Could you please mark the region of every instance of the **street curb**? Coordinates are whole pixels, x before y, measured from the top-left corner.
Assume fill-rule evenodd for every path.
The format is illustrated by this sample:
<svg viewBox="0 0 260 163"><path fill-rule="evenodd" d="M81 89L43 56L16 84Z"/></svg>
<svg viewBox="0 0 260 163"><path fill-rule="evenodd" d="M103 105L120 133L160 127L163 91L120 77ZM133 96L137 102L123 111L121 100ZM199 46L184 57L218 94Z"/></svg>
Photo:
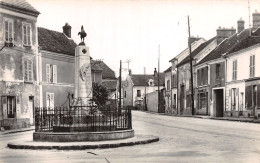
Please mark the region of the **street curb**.
<svg viewBox="0 0 260 163"><path fill-rule="evenodd" d="M51 146L42 145L36 146L38 145L30 145L22 144L8 143L7 146L12 149L23 149L42 150L76 150L95 149L99 149L112 148L116 148L126 146L130 146L142 144L146 144L155 142L159 141L159 137L151 136L154 138L150 138L145 140L126 142L117 143L103 144L86 145L82 144L84 145L49 145ZM81 142L84 143L86 142Z"/></svg>
<svg viewBox="0 0 260 163"><path fill-rule="evenodd" d="M10 134L22 132L31 131L36 130L34 129L27 129L25 130L11 131L6 131L2 133L3 135L8 134Z"/></svg>
<svg viewBox="0 0 260 163"><path fill-rule="evenodd" d="M253 120L243 119L227 119L212 117L205 117L199 116L195 115L197 116L185 115L178 115L172 114L160 113L145 111L136 110L134 111L138 111L146 113L161 115L167 116L178 117L193 118L209 119L214 120L230 121L244 122L247 123L260 123L260 120L256 120L252 119Z"/></svg>

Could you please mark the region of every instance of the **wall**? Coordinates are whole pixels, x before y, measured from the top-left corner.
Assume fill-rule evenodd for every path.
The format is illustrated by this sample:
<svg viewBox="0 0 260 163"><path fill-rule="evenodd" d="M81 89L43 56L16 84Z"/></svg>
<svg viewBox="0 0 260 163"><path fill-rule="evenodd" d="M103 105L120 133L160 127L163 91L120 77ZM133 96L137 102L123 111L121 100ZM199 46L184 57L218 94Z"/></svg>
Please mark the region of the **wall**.
<svg viewBox="0 0 260 163"><path fill-rule="evenodd" d="M148 111L153 112L158 112L158 92L157 91L147 94L146 99L147 107Z"/></svg>
<svg viewBox="0 0 260 163"><path fill-rule="evenodd" d="M127 105L133 106L133 84L131 80L129 74L126 78L126 80L122 82L123 84L122 83L123 87L123 106L129 106ZM125 97L125 93L126 91L126 95Z"/></svg>
<svg viewBox="0 0 260 163"><path fill-rule="evenodd" d="M145 89L146 89L146 92L147 94L155 91L158 90L158 86L146 86L147 87L145 88L145 86L135 86L133 88L133 106L135 105L135 101L138 100L143 100L145 95ZM141 92L141 97L137 97L137 90L140 90ZM164 86L160 86L159 89L162 89L163 87Z"/></svg>

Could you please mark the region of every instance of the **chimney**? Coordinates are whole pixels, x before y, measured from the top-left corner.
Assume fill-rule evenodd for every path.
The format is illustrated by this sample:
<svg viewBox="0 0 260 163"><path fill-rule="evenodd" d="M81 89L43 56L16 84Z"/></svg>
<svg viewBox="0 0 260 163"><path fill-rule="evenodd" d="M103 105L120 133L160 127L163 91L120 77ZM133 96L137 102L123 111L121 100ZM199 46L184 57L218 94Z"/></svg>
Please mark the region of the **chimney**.
<svg viewBox="0 0 260 163"><path fill-rule="evenodd" d="M236 33L236 29L232 28L234 27L230 28L222 28L220 27L216 30L217 34L217 44L221 43L224 39L228 38L234 34Z"/></svg>
<svg viewBox="0 0 260 163"><path fill-rule="evenodd" d="M63 32L67 37L71 38L71 27L67 22L64 27L63 25Z"/></svg>
<svg viewBox="0 0 260 163"><path fill-rule="evenodd" d="M133 75L132 74L132 72L130 68L129 70L129 76Z"/></svg>
<svg viewBox="0 0 260 163"><path fill-rule="evenodd" d="M154 72L154 77L157 77L157 71L155 67Z"/></svg>
<svg viewBox="0 0 260 163"><path fill-rule="evenodd" d="M254 30L258 28L260 25L260 13L257 12L257 10L254 11L256 12L252 14L253 18L253 28Z"/></svg>
<svg viewBox="0 0 260 163"><path fill-rule="evenodd" d="M240 20L237 21L237 33L239 33L244 30L244 26L245 22L244 19L243 21L241 17Z"/></svg>

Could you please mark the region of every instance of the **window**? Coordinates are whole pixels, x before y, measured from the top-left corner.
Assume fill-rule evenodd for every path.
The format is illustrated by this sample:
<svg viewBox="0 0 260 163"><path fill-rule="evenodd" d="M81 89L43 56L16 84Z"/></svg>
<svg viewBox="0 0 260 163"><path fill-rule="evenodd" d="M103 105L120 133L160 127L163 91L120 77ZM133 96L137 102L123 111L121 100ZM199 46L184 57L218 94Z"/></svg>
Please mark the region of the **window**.
<svg viewBox="0 0 260 163"><path fill-rule="evenodd" d="M49 108L54 108L54 93L52 93L46 92L46 107Z"/></svg>
<svg viewBox="0 0 260 163"><path fill-rule="evenodd" d="M32 61L28 59L24 59L24 81L31 82L33 81L33 61Z"/></svg>
<svg viewBox="0 0 260 163"><path fill-rule="evenodd" d="M139 90L137 90L137 97L141 97L141 91Z"/></svg>
<svg viewBox="0 0 260 163"><path fill-rule="evenodd" d="M250 77L254 77L255 75L255 55L251 55L253 56L250 56L250 67L249 65L250 69Z"/></svg>
<svg viewBox="0 0 260 163"><path fill-rule="evenodd" d="M31 26L28 24L23 24L22 30L24 31L22 31L23 35L23 45L27 46L31 46Z"/></svg>
<svg viewBox="0 0 260 163"><path fill-rule="evenodd" d="M232 78L233 80L237 80L237 60L234 60L233 63L233 69Z"/></svg>
<svg viewBox="0 0 260 163"><path fill-rule="evenodd" d="M126 90L124 93L124 97L126 98Z"/></svg>
<svg viewBox="0 0 260 163"><path fill-rule="evenodd" d="M46 82L50 82L57 83L57 65L54 65L46 64Z"/></svg>
<svg viewBox="0 0 260 163"><path fill-rule="evenodd" d="M174 94L173 103L173 107L176 108L176 94Z"/></svg>
<svg viewBox="0 0 260 163"><path fill-rule="evenodd" d="M177 87L177 75L174 74L173 77L173 87Z"/></svg>
<svg viewBox="0 0 260 163"><path fill-rule="evenodd" d="M220 78L220 64L216 64L216 77L217 79Z"/></svg>
<svg viewBox="0 0 260 163"><path fill-rule="evenodd" d="M170 90L170 80L167 80L167 90Z"/></svg>
<svg viewBox="0 0 260 163"><path fill-rule="evenodd" d="M5 35L5 41L8 42L12 42L14 37L13 36L13 21L9 19L5 19L4 21Z"/></svg>

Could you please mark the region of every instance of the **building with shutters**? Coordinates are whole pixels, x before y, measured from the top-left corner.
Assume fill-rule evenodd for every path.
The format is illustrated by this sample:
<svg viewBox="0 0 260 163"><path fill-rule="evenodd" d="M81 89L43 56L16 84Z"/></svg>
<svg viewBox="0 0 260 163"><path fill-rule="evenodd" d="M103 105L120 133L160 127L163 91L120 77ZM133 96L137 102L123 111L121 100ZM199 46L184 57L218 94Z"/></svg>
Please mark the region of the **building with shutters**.
<svg viewBox="0 0 260 163"><path fill-rule="evenodd" d="M38 105L40 100L39 97L39 80L37 71L38 57L37 17L40 13L27 2L23 0L16 1L2 0L0 2L0 80L0 127L7 129L13 129L27 127L34 122L34 105Z"/></svg>
<svg viewBox="0 0 260 163"><path fill-rule="evenodd" d="M177 65L183 60L187 57L189 56L189 48L186 48L180 53L169 61L171 64L171 84L170 86L171 88L169 100L170 106L172 108L167 109L166 107L166 110L171 110L169 111L173 114L179 114L180 102L182 102L182 99L179 98L178 89L178 81L179 77ZM192 52L197 48L203 43L206 41L204 38L191 37L190 42L191 40L191 50ZM166 91L167 95L168 94L170 93Z"/></svg>
<svg viewBox="0 0 260 163"><path fill-rule="evenodd" d="M260 117L260 36L260 30L258 29L254 32L244 40L240 41L238 45L224 56L226 59L227 68L226 91L226 109L224 112L225 116L234 117Z"/></svg>
<svg viewBox="0 0 260 163"><path fill-rule="evenodd" d="M64 105L68 105L68 94L73 94L74 92L75 68L74 70L75 54L75 49L77 45L71 38L71 27L67 22L63 27L63 32L59 32L39 27L38 29L39 51L40 60L39 65L40 95L41 102L40 106L47 107L51 107ZM91 57L91 69L92 81L98 83L102 82L107 88L110 92L110 97L111 99L115 98L111 92L115 92L117 79L116 79L114 71L107 66L103 61L93 60Z"/></svg>

